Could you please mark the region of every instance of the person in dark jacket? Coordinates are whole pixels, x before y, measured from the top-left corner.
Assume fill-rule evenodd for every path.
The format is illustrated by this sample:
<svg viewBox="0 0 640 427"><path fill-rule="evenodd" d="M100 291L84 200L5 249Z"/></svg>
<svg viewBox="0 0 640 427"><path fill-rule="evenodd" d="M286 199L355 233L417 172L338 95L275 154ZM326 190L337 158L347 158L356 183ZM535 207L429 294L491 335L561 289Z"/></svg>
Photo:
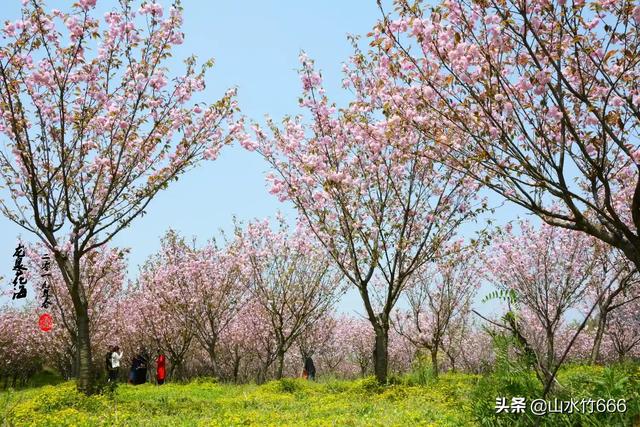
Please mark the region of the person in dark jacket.
<svg viewBox="0 0 640 427"><path fill-rule="evenodd" d="M145 350L141 349L135 357L133 358L130 373L130 380L132 384L137 385L146 383L147 372L148 356Z"/></svg>
<svg viewBox="0 0 640 427"><path fill-rule="evenodd" d="M132 365L132 367L130 369L128 376L128 383L131 384L135 384L135 370Z"/></svg>
<svg viewBox="0 0 640 427"><path fill-rule="evenodd" d="M115 347L111 346L108 351L105 358L105 366L107 371L108 377L108 382L111 382L113 379L112 355L114 352L114 348Z"/></svg>
<svg viewBox="0 0 640 427"><path fill-rule="evenodd" d="M138 353L132 360L130 369L129 374L129 383L135 385L137 384L137 371L139 367L140 363L140 358Z"/></svg>
<svg viewBox="0 0 640 427"><path fill-rule="evenodd" d="M136 356L133 361L132 366L132 370L133 368L135 373L134 378L134 384L138 385L146 383L147 375L147 367L149 358L147 353L145 349L142 349Z"/></svg>
<svg viewBox="0 0 640 427"><path fill-rule="evenodd" d="M316 369L315 368L313 361L310 356L305 358L304 369L308 375L308 379L313 380L315 380Z"/></svg>

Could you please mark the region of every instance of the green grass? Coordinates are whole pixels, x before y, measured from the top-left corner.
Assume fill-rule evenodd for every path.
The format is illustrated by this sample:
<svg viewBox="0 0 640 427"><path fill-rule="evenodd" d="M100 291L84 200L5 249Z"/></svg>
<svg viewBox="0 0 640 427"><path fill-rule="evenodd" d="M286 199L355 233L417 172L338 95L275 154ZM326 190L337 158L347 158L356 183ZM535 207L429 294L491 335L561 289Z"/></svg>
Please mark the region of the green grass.
<svg viewBox="0 0 640 427"><path fill-rule="evenodd" d="M404 426L408 425L467 426L474 425L468 396L476 381L476 377L464 375L444 375L441 387L431 390L423 386L395 385L379 388L372 379L315 383L297 379L287 379L260 385L230 385L196 381L189 384L176 384L131 386L124 384L119 386L113 399L104 395L86 397L76 392L73 382L0 394L0 417L6 425L27 426L109 426L113 425L140 426L226 426L263 425L284 426L288 425L323 426Z"/></svg>
<svg viewBox="0 0 640 427"><path fill-rule="evenodd" d="M513 377L495 374L484 376L448 373L440 376L437 380L424 376L409 375L393 379L394 384L382 387L371 378L352 381L329 380L317 383L296 379L285 379L258 386L218 384L209 379L197 380L187 384L144 385L136 386L121 384L114 393L87 397L77 392L73 382L0 392L0 426L237 426L256 425L289 426L495 426L532 425L532 414L496 414L494 406L496 396L512 396L535 397L539 387L527 376ZM640 367L634 365L603 368L577 365L562 369L559 378L564 387L557 397L562 398L627 398L628 413L601 416L579 414L570 416L553 414L544 418L542 426L633 426L640 421L638 397L640 390Z"/></svg>

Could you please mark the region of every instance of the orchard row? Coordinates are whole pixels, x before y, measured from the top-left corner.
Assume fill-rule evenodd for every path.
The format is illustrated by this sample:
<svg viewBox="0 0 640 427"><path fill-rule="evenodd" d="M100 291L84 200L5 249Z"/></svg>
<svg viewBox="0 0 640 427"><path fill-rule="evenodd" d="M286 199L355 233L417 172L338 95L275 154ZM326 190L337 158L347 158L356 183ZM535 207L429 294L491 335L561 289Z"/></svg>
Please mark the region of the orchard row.
<svg viewBox="0 0 640 427"><path fill-rule="evenodd" d="M101 312L107 313L140 342L149 342L169 355L175 370L195 366L196 354L206 354L201 363L213 374L223 375L222 352L233 353L235 337L262 350L236 349L247 361L232 364L258 378L283 375L292 348L316 352L299 341L321 322L345 284L359 293L371 334L373 373L382 384L398 362L389 345L403 340L431 353L435 370L441 351L455 353L444 337L481 333L467 315L479 277L490 277L499 290L490 296L507 306L503 316L482 316L482 328L491 328L495 343L506 343L536 372L547 393L554 387L556 370L593 331L590 359L633 354L639 322L636 269L640 266L640 66L640 7L633 0L509 0L501 2L446 0L435 6L396 0L392 12L384 9L366 39L353 39L353 54L345 65L343 84L353 94L348 105L340 110L328 99L312 60L301 54L301 112L280 122L252 123L240 115L233 90L211 103L193 103L193 96L204 89L209 61L200 68L193 57L185 61L185 74L177 75L166 65L173 48L184 41L180 3L165 10L159 3L126 1L101 18L94 16L96 0L81 0L68 11L46 10L41 0L24 0L21 20L5 23L0 50L0 127L7 141L0 162L3 190L0 210L4 216L38 237L58 267L59 322L66 323L70 348L59 354L75 354L79 389L92 393ZM273 232L263 225L250 226L219 253L215 247L182 254L179 239L168 235L163 251L143 269L135 286L114 300L122 313L99 309L92 288L119 286L89 279L110 240L143 214L153 196L202 160L214 160L222 147L234 141L261 156L270 166L270 192L298 209L300 228L294 232ZM534 214L547 225L539 229L523 224L520 234L484 232L475 241L461 231L493 212L487 193ZM567 317L572 308L584 313L573 324ZM411 310L397 319L405 297ZM221 260L205 277L203 271L218 256ZM493 249L486 256L484 245L493 238Z"/></svg>

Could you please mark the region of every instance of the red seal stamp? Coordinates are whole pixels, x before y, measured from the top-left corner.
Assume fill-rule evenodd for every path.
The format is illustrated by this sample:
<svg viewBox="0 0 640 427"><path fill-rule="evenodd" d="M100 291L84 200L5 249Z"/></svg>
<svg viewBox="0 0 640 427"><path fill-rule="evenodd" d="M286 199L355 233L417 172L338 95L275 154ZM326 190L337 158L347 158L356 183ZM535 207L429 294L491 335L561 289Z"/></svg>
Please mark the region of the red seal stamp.
<svg viewBox="0 0 640 427"><path fill-rule="evenodd" d="M49 313L45 313L40 316L39 321L38 323L41 330L47 332L51 330L53 325L52 317Z"/></svg>

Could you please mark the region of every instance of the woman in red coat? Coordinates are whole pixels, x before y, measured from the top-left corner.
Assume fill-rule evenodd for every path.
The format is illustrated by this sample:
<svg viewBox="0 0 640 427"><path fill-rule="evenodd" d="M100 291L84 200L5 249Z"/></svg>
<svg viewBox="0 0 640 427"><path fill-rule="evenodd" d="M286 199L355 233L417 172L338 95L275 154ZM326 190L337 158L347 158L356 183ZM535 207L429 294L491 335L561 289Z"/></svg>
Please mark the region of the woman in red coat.
<svg viewBox="0 0 640 427"><path fill-rule="evenodd" d="M162 385L164 383L165 379L166 372L165 365L165 357L162 353L157 357L156 364L156 373L157 383L158 385Z"/></svg>

